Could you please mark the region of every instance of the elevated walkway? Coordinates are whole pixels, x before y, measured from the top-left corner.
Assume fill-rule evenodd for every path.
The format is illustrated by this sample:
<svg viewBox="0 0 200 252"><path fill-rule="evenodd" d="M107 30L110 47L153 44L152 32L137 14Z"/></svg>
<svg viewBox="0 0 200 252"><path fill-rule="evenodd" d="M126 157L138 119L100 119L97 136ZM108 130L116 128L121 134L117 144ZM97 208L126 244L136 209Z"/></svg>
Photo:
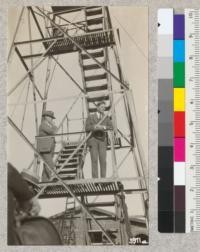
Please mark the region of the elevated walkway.
<svg viewBox="0 0 200 252"><path fill-rule="evenodd" d="M102 31L86 33L84 34L71 37L78 44L85 49L96 49L104 47L113 45L114 43L114 39L113 30L102 30ZM48 38L32 40L17 42L14 43L15 46L26 45L26 44L35 43L43 43L43 44L46 49L56 40L57 40L54 44L46 54L46 56L56 55L74 52L79 51L79 50L69 38L63 37L63 35L59 36ZM34 57L38 57L42 56L42 53L38 53L36 54L26 55L22 55L22 59L26 59Z"/></svg>
<svg viewBox="0 0 200 252"><path fill-rule="evenodd" d="M123 180L124 181L135 179L130 177L131 178L119 178L115 179L111 178L86 179L67 180L65 181L63 180L72 192L77 196L88 196L107 195L111 195L116 194L123 190L126 193L143 193L147 190L143 189L128 189L124 188L123 184ZM41 183L35 184L34 187L35 192L38 193L44 185L46 187L44 191L40 196L40 198L54 198L67 197L71 197L71 195L63 185L58 181L52 181L54 182Z"/></svg>

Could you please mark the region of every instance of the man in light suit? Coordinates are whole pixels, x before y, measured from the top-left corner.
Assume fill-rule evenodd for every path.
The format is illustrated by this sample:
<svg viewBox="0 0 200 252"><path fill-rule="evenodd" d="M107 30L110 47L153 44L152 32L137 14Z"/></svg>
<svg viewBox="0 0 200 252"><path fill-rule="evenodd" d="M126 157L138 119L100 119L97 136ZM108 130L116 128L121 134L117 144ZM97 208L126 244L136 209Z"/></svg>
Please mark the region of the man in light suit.
<svg viewBox="0 0 200 252"><path fill-rule="evenodd" d="M113 129L112 123L109 117L108 116L103 120L101 124L97 126L98 122L103 118L105 109L105 103L106 102L102 101L97 104L97 113L91 115L87 118L86 123L86 131L88 132L92 132L92 134L87 143L90 148L91 161L92 167L92 177L94 178L98 178L98 161L99 159L100 167L100 174L102 178L106 178L106 153L107 147L106 134L105 130L112 129Z"/></svg>
<svg viewBox="0 0 200 252"><path fill-rule="evenodd" d="M42 120L41 124L39 128L39 137L37 140L37 147L38 151L46 162L52 169L54 168L54 164L53 159L55 148L55 137L51 135L53 135L56 133L57 129L53 121L53 119L55 119L54 113L51 111L44 111L42 115ZM45 164L44 165L42 176L42 181L45 182L49 181L51 174L50 170L47 168Z"/></svg>

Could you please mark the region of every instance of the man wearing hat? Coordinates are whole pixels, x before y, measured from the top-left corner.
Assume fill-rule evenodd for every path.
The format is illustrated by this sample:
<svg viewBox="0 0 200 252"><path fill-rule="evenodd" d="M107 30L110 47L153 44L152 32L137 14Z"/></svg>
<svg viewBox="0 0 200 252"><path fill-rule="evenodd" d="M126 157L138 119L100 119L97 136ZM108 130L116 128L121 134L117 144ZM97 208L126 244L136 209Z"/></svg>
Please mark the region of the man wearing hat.
<svg viewBox="0 0 200 252"><path fill-rule="evenodd" d="M97 112L89 116L86 121L86 131L91 132L92 132L92 134L87 143L90 148L91 161L92 167L92 177L94 178L98 178L98 161L99 159L100 167L100 176L103 178L107 177L106 176L106 155L107 145L106 134L105 130L113 129L112 124L112 123L109 117L107 115L100 125L97 126L98 122L104 117L105 105L105 103L106 102L102 101L97 104Z"/></svg>
<svg viewBox="0 0 200 252"><path fill-rule="evenodd" d="M39 128L39 136L37 140L37 148L43 158L49 166L53 169L54 167L53 157L55 148L55 137L51 135L53 135L56 133L57 129L53 121L53 119L55 119L54 113L51 111L44 111L42 115L42 120L41 124ZM45 164L44 163L44 167L42 175L42 182L49 181L49 180L51 176L51 171L47 168Z"/></svg>

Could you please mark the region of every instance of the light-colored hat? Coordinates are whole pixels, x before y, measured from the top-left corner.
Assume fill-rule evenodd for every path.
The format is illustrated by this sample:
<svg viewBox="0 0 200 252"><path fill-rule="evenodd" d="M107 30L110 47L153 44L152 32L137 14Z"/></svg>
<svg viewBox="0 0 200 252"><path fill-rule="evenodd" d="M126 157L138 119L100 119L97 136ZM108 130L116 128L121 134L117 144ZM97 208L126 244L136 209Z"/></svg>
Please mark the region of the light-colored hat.
<svg viewBox="0 0 200 252"><path fill-rule="evenodd" d="M44 111L42 115L42 117L47 116L51 117L51 118L55 119L54 112L52 111Z"/></svg>

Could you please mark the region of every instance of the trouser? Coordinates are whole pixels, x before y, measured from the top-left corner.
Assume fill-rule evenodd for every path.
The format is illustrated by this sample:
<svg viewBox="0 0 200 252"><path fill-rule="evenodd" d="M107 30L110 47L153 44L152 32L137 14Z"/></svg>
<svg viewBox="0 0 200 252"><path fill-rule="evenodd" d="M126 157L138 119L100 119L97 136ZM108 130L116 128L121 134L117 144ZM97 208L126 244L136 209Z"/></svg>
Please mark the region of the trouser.
<svg viewBox="0 0 200 252"><path fill-rule="evenodd" d="M51 153L42 153L41 155L45 161L50 167L50 168L54 169L53 155L52 151ZM42 180L46 180L50 179L51 175L51 171L49 169L46 165L45 163L44 165L42 175Z"/></svg>
<svg viewBox="0 0 200 252"><path fill-rule="evenodd" d="M102 178L105 178L106 176L106 157L107 143L106 141L102 141L94 138L92 139L90 139L90 150L92 169L92 177L94 178L98 178L98 161L99 159L100 167L100 174Z"/></svg>

